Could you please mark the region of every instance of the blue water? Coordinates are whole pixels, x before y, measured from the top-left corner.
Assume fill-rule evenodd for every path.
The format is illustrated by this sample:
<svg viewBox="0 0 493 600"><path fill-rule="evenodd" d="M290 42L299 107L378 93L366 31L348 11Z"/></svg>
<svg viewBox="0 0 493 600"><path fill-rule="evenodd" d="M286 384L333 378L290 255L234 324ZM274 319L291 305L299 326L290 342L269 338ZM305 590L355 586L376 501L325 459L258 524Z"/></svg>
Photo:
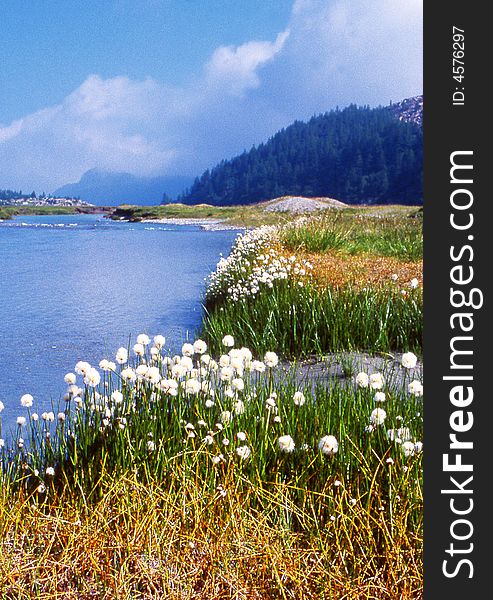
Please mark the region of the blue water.
<svg viewBox="0 0 493 600"><path fill-rule="evenodd" d="M98 215L20 217L0 223L0 399L6 407L1 415L4 434L15 422L15 416L25 413L18 402L22 394L29 393L35 397L34 411L50 410L52 400L57 401L65 391L63 377L80 360L86 360L96 366L102 358L114 359L116 349L141 333L165 335L169 347L175 349L200 326L204 279L215 267L221 253L227 254L237 233L233 231L206 231L194 226L115 222Z"/></svg>

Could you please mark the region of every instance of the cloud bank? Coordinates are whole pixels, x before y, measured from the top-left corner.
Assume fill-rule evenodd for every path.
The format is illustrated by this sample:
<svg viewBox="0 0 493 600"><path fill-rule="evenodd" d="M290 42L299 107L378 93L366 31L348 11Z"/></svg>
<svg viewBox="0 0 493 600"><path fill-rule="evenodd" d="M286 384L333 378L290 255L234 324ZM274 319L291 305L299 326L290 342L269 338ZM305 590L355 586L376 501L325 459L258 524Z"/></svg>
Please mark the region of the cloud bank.
<svg viewBox="0 0 493 600"><path fill-rule="evenodd" d="M105 79L97 74L90 74L81 85L57 105L43 109L0 127L0 187L6 187L50 191L65 183L78 180L85 171L94 167L112 171L126 171L136 175L197 175L204 169L261 141L296 119L305 119L316 113L352 103L378 105L422 92L422 4L418 0L295 0L288 25L272 41L252 40L236 46L217 47L203 68L185 86L178 87L150 78L138 81L122 76Z"/></svg>

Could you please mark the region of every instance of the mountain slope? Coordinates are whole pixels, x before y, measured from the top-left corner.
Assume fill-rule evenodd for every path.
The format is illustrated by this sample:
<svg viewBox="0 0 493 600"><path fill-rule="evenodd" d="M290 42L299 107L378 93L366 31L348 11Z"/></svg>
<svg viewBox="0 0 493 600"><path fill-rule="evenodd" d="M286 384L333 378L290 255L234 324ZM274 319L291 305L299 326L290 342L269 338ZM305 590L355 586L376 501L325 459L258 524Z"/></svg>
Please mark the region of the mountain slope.
<svg viewBox="0 0 493 600"><path fill-rule="evenodd" d="M156 177L139 177L126 173L101 171L97 169L92 169L83 174L79 182L64 185L55 191L53 195L62 196L79 197L91 203L106 205L117 205L126 203L148 205L155 205L161 203L164 193L171 198L176 198L193 180L188 177L170 177L166 176Z"/></svg>
<svg viewBox="0 0 493 600"><path fill-rule="evenodd" d="M316 196L328 196L350 203L418 203L422 201L422 130L416 118L409 118L410 104L419 111L419 102L413 103L409 101L373 109L352 105L342 110L337 110L314 117L306 123L298 121L279 132L266 142L230 160L225 160L212 169L204 172L179 200L188 204L205 203L216 205L248 204L285 195Z"/></svg>

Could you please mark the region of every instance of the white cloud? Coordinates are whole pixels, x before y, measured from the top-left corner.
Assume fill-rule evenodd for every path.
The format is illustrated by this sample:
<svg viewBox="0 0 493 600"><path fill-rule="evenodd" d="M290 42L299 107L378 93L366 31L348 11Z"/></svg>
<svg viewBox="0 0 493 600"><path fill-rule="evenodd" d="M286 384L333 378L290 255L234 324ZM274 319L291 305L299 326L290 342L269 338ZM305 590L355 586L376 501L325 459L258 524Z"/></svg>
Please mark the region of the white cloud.
<svg viewBox="0 0 493 600"><path fill-rule="evenodd" d="M204 168L260 142L294 120L354 102L375 105L422 92L422 8L420 0L302 0L295 0L288 28L271 41L249 41L237 46L222 46L215 50L201 72L186 86L176 87L148 78L139 82L122 76L105 79L97 75L89 75L81 85L56 106L45 108L0 128L0 186L50 191L66 182L75 181L89 168L124 171L140 175L167 174L199 174Z"/></svg>
<svg viewBox="0 0 493 600"><path fill-rule="evenodd" d="M215 85L219 84L234 95L242 95L246 90L255 88L260 85L260 78L257 71L261 66L270 61L281 51L289 35L287 30L278 35L274 42L262 41L251 41L236 47L232 46L223 46L215 50L210 61L206 66L207 79L210 84Z"/></svg>

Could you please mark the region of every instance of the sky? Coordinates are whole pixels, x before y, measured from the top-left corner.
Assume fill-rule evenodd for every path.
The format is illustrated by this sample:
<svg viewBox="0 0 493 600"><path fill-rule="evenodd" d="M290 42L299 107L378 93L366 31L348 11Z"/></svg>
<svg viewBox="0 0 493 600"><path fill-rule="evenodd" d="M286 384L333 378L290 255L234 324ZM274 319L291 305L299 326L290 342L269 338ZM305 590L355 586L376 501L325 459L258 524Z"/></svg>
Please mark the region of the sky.
<svg viewBox="0 0 493 600"><path fill-rule="evenodd" d="M0 57L0 188L47 191L77 180L89 168L129 172L137 176L176 175L195 176L220 161L264 141L281 128L310 116L352 103L377 106L422 93L422 0L138 0L0 0Z"/></svg>

